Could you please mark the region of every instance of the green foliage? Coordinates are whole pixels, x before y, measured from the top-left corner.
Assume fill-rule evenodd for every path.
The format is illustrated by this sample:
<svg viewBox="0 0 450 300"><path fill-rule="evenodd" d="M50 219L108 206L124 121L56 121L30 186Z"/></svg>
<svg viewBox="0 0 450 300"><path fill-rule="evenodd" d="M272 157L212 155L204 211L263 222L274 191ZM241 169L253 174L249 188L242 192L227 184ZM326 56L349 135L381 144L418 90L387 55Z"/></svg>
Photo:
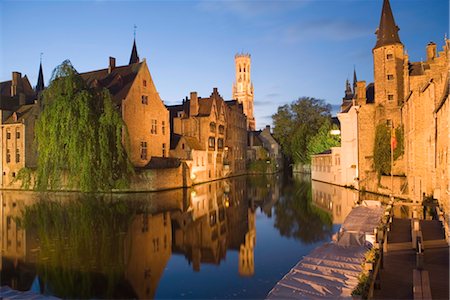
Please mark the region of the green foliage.
<svg viewBox="0 0 450 300"><path fill-rule="evenodd" d="M36 136L38 153L37 188L43 190L60 188L63 182L69 188L76 187L84 191L110 190L124 185L133 171L132 167L127 157L123 141L128 139L125 125L115 107L107 89L90 89L68 60L64 62L53 71L51 82L48 88L43 92L43 109L36 123Z"/></svg>
<svg viewBox="0 0 450 300"><path fill-rule="evenodd" d="M404 154L404 128L403 123L402 125L397 127L395 130L395 135L397 143L397 147L394 150L394 160L396 160Z"/></svg>
<svg viewBox="0 0 450 300"><path fill-rule="evenodd" d="M331 237L333 224L332 219L332 215L313 204L312 197L312 189L309 175L283 184L283 197L280 197L274 206L275 219L274 223L274 227L278 229L281 235L299 240L305 244L311 244Z"/></svg>
<svg viewBox="0 0 450 300"><path fill-rule="evenodd" d="M363 272L358 276L358 284L354 290L353 290L351 295L354 296L361 296L362 299L367 299L368 292L370 283L369 276L367 273Z"/></svg>
<svg viewBox="0 0 450 300"><path fill-rule="evenodd" d="M332 130L338 129L337 125L332 125L329 120L325 120L325 121L320 128L316 135L311 138L308 144L307 149L308 157L310 161L311 155L317 154L322 152L332 147L336 147L340 146L340 135L333 135L329 132Z"/></svg>
<svg viewBox="0 0 450 300"><path fill-rule="evenodd" d="M21 181L21 187L24 189L28 189L31 187L32 171L30 168L24 167L19 170L16 177L14 178L13 182Z"/></svg>
<svg viewBox="0 0 450 300"><path fill-rule="evenodd" d="M271 170L270 168L271 162L267 163L267 160L256 160L250 162L248 167L249 171L253 172L254 173L265 173Z"/></svg>
<svg viewBox="0 0 450 300"><path fill-rule="evenodd" d="M388 126L384 124L379 124L376 128L375 140L374 149L373 154L374 152L374 165L375 169L379 176L386 174L390 174L391 168L390 156L391 152L390 145L390 134Z"/></svg>
<svg viewBox="0 0 450 300"><path fill-rule="evenodd" d="M115 292L116 287L122 278L127 262L127 258L124 247L124 239L133 216L135 212L123 201L112 201L89 196L88 200L84 198L62 202L45 199L25 208L19 224L29 232L36 234L39 241L37 256L37 273L46 286L55 294L63 298L112 298ZM96 288L96 284L99 284L99 277L95 274L103 274L101 289Z"/></svg>
<svg viewBox="0 0 450 300"><path fill-rule="evenodd" d="M317 132L324 122L330 118L331 106L323 100L307 97L302 97L290 104L279 107L277 113L272 116L274 127L274 136L280 144L283 152L290 160L296 163L303 163L305 164L309 162L309 157L307 151L309 141Z"/></svg>
<svg viewBox="0 0 450 300"><path fill-rule="evenodd" d="M377 126L376 129L374 149L374 165L375 169L378 174L379 178L383 175L387 175L391 173L391 135L390 128L383 123ZM395 161L404 154L404 129L403 124L395 129L395 137L397 142L397 146L394 150L393 157Z"/></svg>

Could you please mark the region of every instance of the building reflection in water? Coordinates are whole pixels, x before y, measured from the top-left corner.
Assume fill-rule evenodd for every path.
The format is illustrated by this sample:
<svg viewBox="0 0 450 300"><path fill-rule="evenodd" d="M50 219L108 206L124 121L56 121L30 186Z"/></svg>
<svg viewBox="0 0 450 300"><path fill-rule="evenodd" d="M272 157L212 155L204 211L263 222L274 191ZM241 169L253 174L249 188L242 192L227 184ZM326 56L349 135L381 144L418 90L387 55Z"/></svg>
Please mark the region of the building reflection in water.
<svg viewBox="0 0 450 300"><path fill-rule="evenodd" d="M255 271L254 253L256 242L256 211L258 207L267 215L271 216L272 208L280 196L280 180L258 179L250 177L239 177L198 185L190 189L182 189L159 193L150 193L104 196L99 199L80 199L80 194L45 194L45 200L39 200L40 194L29 192L1 192L1 284L23 291L32 289L37 292L53 294L60 297L77 298L153 298L168 262L172 254L183 254L194 271L200 271L202 264L220 264L228 251L236 251L238 255L237 267L240 276L253 276Z"/></svg>
<svg viewBox="0 0 450 300"><path fill-rule="evenodd" d="M328 212L332 215L333 224L342 224L344 220L358 201L359 193L355 190L354 190L313 180L311 181L312 187L312 199L314 204L324 210Z"/></svg>

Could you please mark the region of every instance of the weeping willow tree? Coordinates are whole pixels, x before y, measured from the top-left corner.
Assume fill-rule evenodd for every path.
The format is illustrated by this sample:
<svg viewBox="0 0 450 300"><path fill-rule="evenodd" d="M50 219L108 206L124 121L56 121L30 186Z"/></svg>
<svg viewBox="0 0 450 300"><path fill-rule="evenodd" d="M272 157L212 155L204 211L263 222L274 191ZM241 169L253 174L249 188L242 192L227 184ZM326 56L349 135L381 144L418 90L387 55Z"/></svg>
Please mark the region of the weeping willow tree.
<svg viewBox="0 0 450 300"><path fill-rule="evenodd" d="M123 143L123 140L128 141L126 126L114 106L108 89L91 89L77 72L67 59L53 71L50 86L43 92L43 109L37 121L35 130L38 154L38 162L36 183L39 190L59 189L63 183L69 188L77 188L83 191L106 191L115 188L127 187L129 175L134 172L127 156L125 147L128 143Z"/></svg>

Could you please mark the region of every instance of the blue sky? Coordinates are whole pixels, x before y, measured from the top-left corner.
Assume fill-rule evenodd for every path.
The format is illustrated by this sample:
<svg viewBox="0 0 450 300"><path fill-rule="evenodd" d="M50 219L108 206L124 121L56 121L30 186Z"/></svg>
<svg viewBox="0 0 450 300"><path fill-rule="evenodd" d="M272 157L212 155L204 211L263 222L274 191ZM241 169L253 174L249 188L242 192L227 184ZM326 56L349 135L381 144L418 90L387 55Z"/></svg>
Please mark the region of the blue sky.
<svg viewBox="0 0 450 300"><path fill-rule="evenodd" d="M12 70L28 75L32 85L36 84L40 53L43 52L44 77L47 85L53 69L65 59L69 59L79 72L107 68L109 55L117 58L117 65L128 64L133 38L133 25L137 26L136 40L140 58L146 58L158 91L166 104L177 104L192 91L197 91L200 96L207 97L215 86L225 99L231 99L231 90L234 79L234 56L238 51L252 54L252 79L255 89L255 111L257 128L271 123L271 116L279 106L303 96L325 99L328 103L339 104L344 94L345 80L352 77L354 64L359 80L373 81L372 49L376 40L375 31L379 23L382 0L299 0L295 1L60 1L0 1L0 81L10 80ZM419 61L425 57L425 46L430 41L435 41L441 50L444 37L449 31L449 0L390 0L401 39L412 61Z"/></svg>

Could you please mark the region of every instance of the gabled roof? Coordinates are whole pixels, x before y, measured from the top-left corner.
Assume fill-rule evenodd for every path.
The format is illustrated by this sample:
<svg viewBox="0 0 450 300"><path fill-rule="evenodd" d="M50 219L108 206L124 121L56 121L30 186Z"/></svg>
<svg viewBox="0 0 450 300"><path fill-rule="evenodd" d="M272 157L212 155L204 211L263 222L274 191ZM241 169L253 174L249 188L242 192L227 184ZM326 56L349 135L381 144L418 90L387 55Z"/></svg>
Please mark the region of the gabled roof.
<svg viewBox="0 0 450 300"><path fill-rule="evenodd" d="M127 96L130 89L136 77L136 76L144 62L135 64L122 66L113 68L110 73L108 68L99 70L82 73L80 75L86 82L90 87L107 88L111 94L114 101L116 105L120 105L122 100Z"/></svg>
<svg viewBox="0 0 450 300"><path fill-rule="evenodd" d="M210 116L212 110L213 104L214 102L219 114L222 113L222 101L225 102L221 96L215 87L212 93L209 98L198 97L198 102L199 108L197 116ZM190 100L183 100L183 104L179 105L165 106L169 109L171 118L177 117L177 113L183 111L187 117L190 115ZM235 101L234 99L230 101Z"/></svg>
<svg viewBox="0 0 450 300"><path fill-rule="evenodd" d="M28 105L23 105L19 107L17 111L16 111L11 115L4 121L4 124L10 124L23 123L23 121L27 119L31 116L32 116L34 111L37 115L36 109L37 111L38 105L39 104L26 104Z"/></svg>
<svg viewBox="0 0 450 300"><path fill-rule="evenodd" d="M394 19L389 0L384 0L381 17L379 27L376 32L377 36L377 42L374 48L376 48L388 45L397 44L401 44L401 42L398 34L399 28L396 24Z"/></svg>
<svg viewBox="0 0 450 300"><path fill-rule="evenodd" d="M205 150L200 143L195 137L183 136L175 133L171 135L171 139L170 148L172 150L176 148L180 142L184 142L190 149L195 150Z"/></svg>
<svg viewBox="0 0 450 300"><path fill-rule="evenodd" d="M11 97L11 92L12 80L0 82L0 109L6 109L11 110L19 105L19 94L22 93L25 95L25 104L32 104L36 98L36 94L31 85L26 75L24 77L20 77L17 84L17 93L15 97Z"/></svg>

